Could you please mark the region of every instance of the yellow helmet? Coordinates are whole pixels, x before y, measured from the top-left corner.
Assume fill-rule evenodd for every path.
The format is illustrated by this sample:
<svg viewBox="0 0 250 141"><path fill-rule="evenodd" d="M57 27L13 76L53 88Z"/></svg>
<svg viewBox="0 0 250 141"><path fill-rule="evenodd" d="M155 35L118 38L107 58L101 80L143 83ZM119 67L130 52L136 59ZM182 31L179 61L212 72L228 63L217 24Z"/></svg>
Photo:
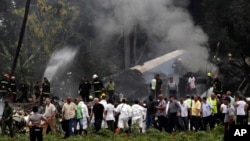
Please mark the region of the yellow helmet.
<svg viewBox="0 0 250 141"><path fill-rule="evenodd" d="M209 72L208 71L207 76L211 77L213 75Z"/></svg>
<svg viewBox="0 0 250 141"><path fill-rule="evenodd" d="M228 53L228 57L232 57L232 54L230 53Z"/></svg>
<svg viewBox="0 0 250 141"><path fill-rule="evenodd" d="M102 93L100 97L100 99L102 99L106 97L106 94L104 93Z"/></svg>

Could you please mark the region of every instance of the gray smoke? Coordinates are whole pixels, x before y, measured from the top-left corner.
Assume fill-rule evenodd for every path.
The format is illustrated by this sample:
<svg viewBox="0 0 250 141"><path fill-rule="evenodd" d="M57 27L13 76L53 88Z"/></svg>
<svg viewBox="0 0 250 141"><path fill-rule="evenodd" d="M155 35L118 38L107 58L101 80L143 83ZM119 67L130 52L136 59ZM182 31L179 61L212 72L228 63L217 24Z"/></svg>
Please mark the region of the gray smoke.
<svg viewBox="0 0 250 141"><path fill-rule="evenodd" d="M189 53L183 58L185 66L191 71L195 72L199 70L200 71L206 72L210 69L216 67L211 67L212 65L208 63L208 58L209 54L207 48L207 44L208 38L201 28L201 27L195 25L185 6L189 5L188 4L189 0L120 0L96 0L96 3L99 7L96 14L95 21L94 25L95 25L98 37L101 41L105 41L107 42L112 39L114 35L124 34L128 34L132 32L134 27L139 25L142 29L146 31L150 41L151 49L159 50L159 52L165 51L170 48L179 49L183 49Z"/></svg>
<svg viewBox="0 0 250 141"><path fill-rule="evenodd" d="M65 48L59 49L61 50L56 50L52 55L46 68L44 73L44 77L47 77L48 80L51 81L57 76L63 73L69 66L72 61L76 55L78 50L77 48L63 47Z"/></svg>

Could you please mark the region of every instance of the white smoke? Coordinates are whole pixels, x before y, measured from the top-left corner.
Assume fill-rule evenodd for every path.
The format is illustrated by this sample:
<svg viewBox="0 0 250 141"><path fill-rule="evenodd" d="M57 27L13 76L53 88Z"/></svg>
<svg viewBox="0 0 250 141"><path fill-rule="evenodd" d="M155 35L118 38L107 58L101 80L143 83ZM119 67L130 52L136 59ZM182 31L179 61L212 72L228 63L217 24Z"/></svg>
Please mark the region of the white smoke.
<svg viewBox="0 0 250 141"><path fill-rule="evenodd" d="M73 48L65 47L61 49L54 52L51 57L47 66L44 73L44 77L48 77L46 78L50 81L54 80L52 79L58 74L60 74L67 69L72 61L76 55L78 50L77 48Z"/></svg>
<svg viewBox="0 0 250 141"><path fill-rule="evenodd" d="M97 29L98 38L103 41L108 41L115 35L120 34L122 30L124 34L128 34L132 32L134 27L138 25L145 30L151 41L151 48L161 51L169 48L182 49L186 50L190 54L181 60L186 60L185 62L186 66L189 70L194 72L200 70L204 72L208 70L207 66L211 66L210 64L208 65L208 58L209 54L206 46L207 44L208 38L201 28L201 27L195 25L185 6L188 4L189 0L168 0L95 0L99 8L96 13L95 22L95 26ZM177 3L183 7L176 6L176 2Z"/></svg>

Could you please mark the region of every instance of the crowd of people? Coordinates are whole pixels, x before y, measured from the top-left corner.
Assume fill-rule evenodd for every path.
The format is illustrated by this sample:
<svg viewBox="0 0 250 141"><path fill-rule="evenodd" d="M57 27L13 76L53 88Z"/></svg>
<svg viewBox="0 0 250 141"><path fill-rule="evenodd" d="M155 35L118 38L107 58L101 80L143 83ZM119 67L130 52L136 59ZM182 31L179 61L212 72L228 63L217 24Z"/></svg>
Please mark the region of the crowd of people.
<svg viewBox="0 0 250 141"><path fill-rule="evenodd" d="M195 90L195 80L194 76L191 76L188 81L192 94L188 94L184 97L177 98L176 92L177 94L176 84L171 76L168 86L169 92L169 96L167 97L162 94L162 81L157 74L150 84L151 93L146 101L141 100L139 99L132 102L129 102L124 99L118 101L114 98L115 84L111 78L104 87L97 75L93 75L93 82L88 81L86 77L82 77L79 87L79 96L74 99L68 97L63 101L65 102L62 107L62 111L57 111L56 107L51 103L49 85L48 79L44 78L42 85L42 89L36 89L41 91L41 94L36 96L37 99L41 100L40 104L43 106L43 101L45 101L45 109L44 113L38 113L38 105L33 108L33 114L29 116L27 126L30 127L30 138L32 141L36 138L39 140L48 133L48 127L52 134L57 134L56 125L56 117L62 117L61 126L65 133L64 138L67 138L73 135L88 134L89 128L92 127L97 131L103 128L109 129L113 132L122 132L129 133L134 128L138 129L138 131L142 133L146 132L149 128L153 128L171 133L177 131L204 131L213 130L217 125L225 125L225 140L228 140L229 129L236 124L239 125L247 125L248 123L249 105L244 97L239 94L232 94L229 90L224 94L215 92L208 96L201 97ZM9 126L11 136L13 137L13 132L11 126L11 116L13 112L8 100L5 100L5 106L2 118L2 126L2 132L5 133L6 126ZM95 94L93 99L90 99L90 90L93 85ZM6 85L6 93L8 91L14 93L13 89ZM2 94L2 98L6 97Z"/></svg>

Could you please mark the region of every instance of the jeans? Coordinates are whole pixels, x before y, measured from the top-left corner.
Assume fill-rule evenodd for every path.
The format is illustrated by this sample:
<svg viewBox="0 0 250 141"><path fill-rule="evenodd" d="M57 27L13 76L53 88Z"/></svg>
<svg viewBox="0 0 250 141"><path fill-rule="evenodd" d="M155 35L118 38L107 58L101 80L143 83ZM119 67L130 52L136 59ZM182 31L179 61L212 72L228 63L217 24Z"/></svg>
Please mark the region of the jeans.
<svg viewBox="0 0 250 141"><path fill-rule="evenodd" d="M72 135L73 134L72 129L74 121L73 117L72 119L65 120L66 123L65 123L67 126L65 134L65 138L66 138Z"/></svg>
<svg viewBox="0 0 250 141"><path fill-rule="evenodd" d="M147 113L146 116L146 130L149 129L150 125L153 124L155 128L156 126L157 128L157 125L155 119L154 120L155 116L154 115Z"/></svg>
<svg viewBox="0 0 250 141"><path fill-rule="evenodd" d="M181 117L181 119L185 128L186 131L188 131L189 127L189 121L188 117Z"/></svg>
<svg viewBox="0 0 250 141"><path fill-rule="evenodd" d="M74 128L74 130L75 134L79 134L77 133L81 134L83 130L83 118L79 118L81 119L75 119ZM80 128L78 132L77 130L77 125L79 122L79 126Z"/></svg>
<svg viewBox="0 0 250 141"><path fill-rule="evenodd" d="M95 119L95 123L94 124L96 131L99 131L101 128L102 123L102 119Z"/></svg>

